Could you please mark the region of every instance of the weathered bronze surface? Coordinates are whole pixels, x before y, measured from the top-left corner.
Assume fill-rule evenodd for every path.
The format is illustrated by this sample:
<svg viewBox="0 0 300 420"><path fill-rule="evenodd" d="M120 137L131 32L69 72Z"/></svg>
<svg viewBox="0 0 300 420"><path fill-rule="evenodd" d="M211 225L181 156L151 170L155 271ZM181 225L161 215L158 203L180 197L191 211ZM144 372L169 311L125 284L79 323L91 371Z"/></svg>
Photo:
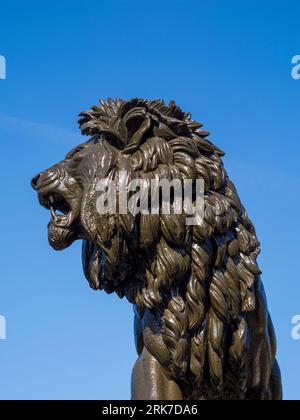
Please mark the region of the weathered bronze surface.
<svg viewBox="0 0 300 420"><path fill-rule="evenodd" d="M51 210L51 220L48 226L49 242L54 249L62 250L78 239L83 239L83 270L91 287L124 296L135 306L135 336L138 358L132 373L132 399L281 399L281 386L280 371L275 358L276 340L256 259L260 250L254 228L222 163L223 152L206 139L208 133L201 130L201 126L172 102L167 106L160 100L152 101L133 99L129 101L109 99L81 114L79 121L82 133L92 137L68 153L65 159L33 178L32 185L37 192L41 205ZM203 178L205 182L205 219L197 226L186 226L184 215L100 214L96 211L96 185L98 180L109 177L114 180L120 171L128 171L130 178L189 179Z"/></svg>

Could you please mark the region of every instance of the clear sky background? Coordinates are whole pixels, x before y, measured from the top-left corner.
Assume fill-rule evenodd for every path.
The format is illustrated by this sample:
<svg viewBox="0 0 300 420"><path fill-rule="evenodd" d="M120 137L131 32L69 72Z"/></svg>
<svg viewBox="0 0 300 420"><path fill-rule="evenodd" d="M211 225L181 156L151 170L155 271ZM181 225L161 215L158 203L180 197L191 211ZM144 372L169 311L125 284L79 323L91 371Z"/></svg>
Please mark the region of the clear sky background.
<svg viewBox="0 0 300 420"><path fill-rule="evenodd" d="M138 97L173 99L211 132L211 140L226 152L225 164L256 227L262 246L260 265L278 340L278 357L282 372L285 399L300 399L300 342L291 338L291 317L300 313L299 242L299 224L300 81L291 78L291 58L300 52L300 1L256 1L142 0L36 1L2 2L0 13L0 53L7 59L7 80L0 80L0 177L1 181L0 206L1 235L0 248L0 313L7 319L7 340L0 342L0 399L130 399L130 374L136 357L133 336L131 305L126 301L90 289L82 274L80 242L60 254L55 252L48 246L46 229L49 213L38 205L35 193L30 189L30 180L33 175L62 158L67 151L82 140L76 122L78 113L97 103L98 98L115 97Z"/></svg>

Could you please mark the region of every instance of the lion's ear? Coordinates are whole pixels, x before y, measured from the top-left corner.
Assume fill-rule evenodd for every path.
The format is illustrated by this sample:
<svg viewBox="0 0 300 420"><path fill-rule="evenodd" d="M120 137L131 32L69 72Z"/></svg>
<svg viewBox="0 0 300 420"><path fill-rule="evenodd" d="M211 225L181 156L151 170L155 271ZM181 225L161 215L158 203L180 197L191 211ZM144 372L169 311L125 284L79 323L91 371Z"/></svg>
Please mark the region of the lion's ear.
<svg viewBox="0 0 300 420"><path fill-rule="evenodd" d="M143 108L142 111L132 110L136 112L127 119L126 124L128 131L128 143L124 150L124 153L129 153L131 154L137 151L142 141L146 134L151 128L151 120L149 115L145 115L145 111Z"/></svg>

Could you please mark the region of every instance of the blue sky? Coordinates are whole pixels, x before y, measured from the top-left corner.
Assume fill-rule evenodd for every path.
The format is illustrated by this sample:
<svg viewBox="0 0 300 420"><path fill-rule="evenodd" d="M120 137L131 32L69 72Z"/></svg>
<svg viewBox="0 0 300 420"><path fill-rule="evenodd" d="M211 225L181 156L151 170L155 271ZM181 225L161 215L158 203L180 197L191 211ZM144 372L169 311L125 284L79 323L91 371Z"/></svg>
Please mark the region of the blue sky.
<svg viewBox="0 0 300 420"><path fill-rule="evenodd" d="M0 21L0 55L5 56L7 64L7 80L0 80L0 174L1 178L0 313L7 319L7 341L0 340L0 399L68 398L73 399L126 399L130 397L130 377L135 355L132 327L132 309L129 303L90 289L82 274L79 242L62 253L56 253L48 246L46 228L49 215L38 203L29 183L34 174L62 158L69 149L81 141L76 122L78 113L108 96L128 98L135 97L173 99L211 132L211 140L226 152L225 164L256 227L262 246L260 265L278 340L278 358L282 370L285 399L300 399L300 342L291 338L291 317L300 313L299 254L299 173L300 132L299 128L300 80L292 80L291 73L293 55L300 54L299 1L244 1L117 0L42 2L30 1L1 4Z"/></svg>

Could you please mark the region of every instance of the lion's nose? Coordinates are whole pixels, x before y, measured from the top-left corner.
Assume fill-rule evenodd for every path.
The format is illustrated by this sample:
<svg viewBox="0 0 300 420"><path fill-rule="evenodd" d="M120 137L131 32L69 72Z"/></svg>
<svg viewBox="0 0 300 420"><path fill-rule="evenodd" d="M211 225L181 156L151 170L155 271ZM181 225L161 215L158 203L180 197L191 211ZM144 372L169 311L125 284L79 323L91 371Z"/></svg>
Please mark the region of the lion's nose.
<svg viewBox="0 0 300 420"><path fill-rule="evenodd" d="M35 190L37 189L37 184L39 177L40 179L41 174L40 174L36 175L36 176L32 178L31 183L32 188Z"/></svg>

